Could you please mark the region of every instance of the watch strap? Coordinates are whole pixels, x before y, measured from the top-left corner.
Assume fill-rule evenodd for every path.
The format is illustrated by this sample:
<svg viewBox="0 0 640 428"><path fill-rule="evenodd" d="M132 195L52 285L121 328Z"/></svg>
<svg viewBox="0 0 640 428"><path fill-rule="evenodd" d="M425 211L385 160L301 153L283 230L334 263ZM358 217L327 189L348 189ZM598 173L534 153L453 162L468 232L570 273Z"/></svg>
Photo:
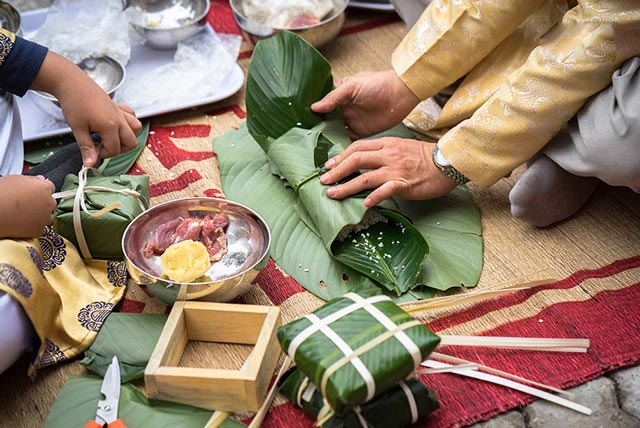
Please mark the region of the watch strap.
<svg viewBox="0 0 640 428"><path fill-rule="evenodd" d="M458 185L463 185L471 181L467 177L450 164L444 165L438 162L438 155L440 152L437 146L434 152L433 161L435 165L444 175L448 177L452 180Z"/></svg>

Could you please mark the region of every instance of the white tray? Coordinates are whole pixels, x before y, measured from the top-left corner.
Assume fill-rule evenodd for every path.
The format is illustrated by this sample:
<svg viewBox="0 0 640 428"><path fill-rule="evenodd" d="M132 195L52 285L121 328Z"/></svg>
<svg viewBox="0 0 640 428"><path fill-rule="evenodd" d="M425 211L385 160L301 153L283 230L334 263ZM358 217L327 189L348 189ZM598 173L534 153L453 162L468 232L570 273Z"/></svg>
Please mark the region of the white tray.
<svg viewBox="0 0 640 428"><path fill-rule="evenodd" d="M393 5L388 2L376 2L358 1L354 1L352 0L347 4L351 7L358 8L375 10L384 11L393 11L394 9Z"/></svg>
<svg viewBox="0 0 640 428"><path fill-rule="evenodd" d="M61 135L72 132L65 122L58 121L40 110L31 100L34 95L29 92L22 98L18 98L18 104L21 112L23 136L25 142ZM240 66L236 63L226 81L222 82L214 94L203 97L199 94L193 94L189 101L175 104L157 105L144 109L137 109L136 113L139 118L144 118L194 107L219 101L229 97L236 93L244 83L244 74ZM173 60L175 50L161 51L142 45L132 45L131 58L126 67L126 79L133 82L148 72ZM22 28L26 37L42 25L46 17L47 9L39 9L22 13ZM213 31L207 23L206 30Z"/></svg>

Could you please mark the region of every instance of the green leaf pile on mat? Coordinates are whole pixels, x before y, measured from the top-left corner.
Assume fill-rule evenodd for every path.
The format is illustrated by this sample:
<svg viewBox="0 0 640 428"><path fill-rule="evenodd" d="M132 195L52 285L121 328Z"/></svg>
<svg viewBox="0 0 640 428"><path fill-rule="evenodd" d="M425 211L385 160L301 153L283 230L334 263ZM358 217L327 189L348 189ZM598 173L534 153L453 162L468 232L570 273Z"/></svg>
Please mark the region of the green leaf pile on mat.
<svg viewBox="0 0 640 428"><path fill-rule="evenodd" d="M113 312L107 317L95 341L85 353L85 358L80 362L102 377L115 354L120 361L122 387L120 401L119 415L129 427L147 428L204 427L210 418L213 412L191 406L158 400L149 399L133 386L125 383L143 377L145 368L159 338L167 318L166 314L142 314ZM100 392L102 378L91 376L71 376L59 393L45 423L45 428L82 427L95 416L98 400L103 398ZM232 419L227 419L219 427L224 428L238 428L246 426Z"/></svg>
<svg viewBox="0 0 640 428"><path fill-rule="evenodd" d="M143 378L145 369L156 345L168 316L164 314L142 314L113 312L107 317L93 343L85 352L85 358L79 362L95 373L104 376L108 367L111 363L113 356L117 356L120 363L122 382Z"/></svg>
<svg viewBox="0 0 640 428"><path fill-rule="evenodd" d="M350 144L343 121L312 113L310 106L334 86L329 63L310 45L294 34L286 31L258 43L251 60L246 87L247 121L237 130L232 130L214 141L214 149L218 156L224 192L228 198L247 205L258 212L268 224L272 233L271 255L277 264L305 288L325 300L378 285L383 293L393 296L397 302L432 297L434 289L445 290L452 287L476 285L482 268L482 241L479 211L465 188L460 188L443 198L424 202L390 201L371 218L385 217L385 222L373 222L369 228L357 229L345 240L343 229L371 221L360 196L338 201L326 197L326 187L319 182L319 175L325 161L345 149ZM400 135L407 136L406 128ZM394 135L395 129L386 134Z"/></svg>
<svg viewBox="0 0 640 428"><path fill-rule="evenodd" d="M145 428L203 427L212 415L212 411L171 402L149 399L133 386L125 383L121 388L118 416L130 427ZM45 428L59 428L82 427L95 417L98 401L103 398L101 392L102 378L94 376L71 376L58 394L45 423ZM246 426L231 419L227 419L219 427L224 428L238 428Z"/></svg>

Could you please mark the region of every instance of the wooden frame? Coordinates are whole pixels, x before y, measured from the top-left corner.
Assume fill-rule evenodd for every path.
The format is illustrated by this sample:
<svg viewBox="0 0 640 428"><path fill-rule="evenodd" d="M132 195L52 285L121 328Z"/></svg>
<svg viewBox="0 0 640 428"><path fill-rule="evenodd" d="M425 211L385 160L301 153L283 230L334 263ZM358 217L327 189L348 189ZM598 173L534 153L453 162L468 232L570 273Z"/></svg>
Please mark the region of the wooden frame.
<svg viewBox="0 0 640 428"><path fill-rule="evenodd" d="M275 330L281 323L279 307L203 302L183 301L175 303L162 332L160 338L145 370L145 382L147 394L151 397L188 404L207 409L231 412L254 412L258 410L265 396L280 353ZM182 355L189 340L224 343L232 343L254 345L254 348L242 368L238 370L178 367Z"/></svg>

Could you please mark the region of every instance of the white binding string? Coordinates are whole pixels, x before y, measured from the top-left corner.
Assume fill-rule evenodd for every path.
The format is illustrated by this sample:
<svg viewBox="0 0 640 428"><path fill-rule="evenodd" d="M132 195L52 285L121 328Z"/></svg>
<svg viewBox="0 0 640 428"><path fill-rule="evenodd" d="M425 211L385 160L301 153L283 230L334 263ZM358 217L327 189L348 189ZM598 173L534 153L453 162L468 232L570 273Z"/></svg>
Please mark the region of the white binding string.
<svg viewBox="0 0 640 428"><path fill-rule="evenodd" d="M352 313L366 305L383 301L392 300L386 296L373 296L361 302L352 304L341 309L320 320L317 324L312 324L299 333L291 342L287 350L289 357L293 359L298 348L304 341L323 327L328 325Z"/></svg>
<svg viewBox="0 0 640 428"><path fill-rule="evenodd" d="M406 396L410 408L412 419L411 423L413 424L417 422L419 416L418 411L417 404L414 396L411 390L405 382L400 382L399 384Z"/></svg>
<svg viewBox="0 0 640 428"><path fill-rule="evenodd" d="M354 355L354 350L333 330L314 314L309 314L305 316L313 324L318 324L321 332L336 345L337 348L346 356ZM366 366L358 356L353 356L349 361L360 375L365 382L367 389L367 397L365 401L371 400L375 395L376 384L373 376ZM325 382L323 382L322 389L322 395L326 396Z"/></svg>
<svg viewBox="0 0 640 428"><path fill-rule="evenodd" d="M305 377L306 384L300 396L298 401L299 405L299 407L303 408L302 403L305 402L311 402L313 395L316 391L315 385L314 385L310 381L308 377Z"/></svg>
<svg viewBox="0 0 640 428"><path fill-rule="evenodd" d="M364 303L363 309L367 311L372 316L382 325L388 330L392 330L397 326L390 318L377 308L355 293L348 293L343 296L357 303ZM422 355L420 349L410 337L409 337L404 331L400 331L394 336L402 345L412 357L414 362L414 367L419 366L422 360Z"/></svg>
<svg viewBox="0 0 640 428"><path fill-rule="evenodd" d="M55 199L60 199L65 200L74 197L72 214L74 231L79 248L84 258L88 259L92 258L82 227L81 214L81 210L93 217L99 217L119 207L121 204L118 202L111 204L96 212L90 212L85 203L85 191L92 191L116 193L136 197L143 212L147 209L142 200L142 195L138 192L131 189L113 189L101 186L87 186L88 176L88 171L92 169L97 176L101 175L99 171L95 168L83 167L78 174L78 189L55 193L51 196Z"/></svg>
<svg viewBox="0 0 640 428"><path fill-rule="evenodd" d="M345 355L336 361L325 370L322 376L320 387L320 392L326 397L326 389L329 378L338 370L347 364L355 360L359 360L359 356L362 355L372 349L394 336L399 331L405 330L423 324L419 321L414 319L398 326L392 330L389 330L372 339L368 342L350 353ZM374 397L373 396L369 397L364 401L368 401Z"/></svg>
<svg viewBox="0 0 640 428"><path fill-rule="evenodd" d="M566 399L532 387L490 374L471 370L460 370L454 373L461 375L485 381L503 386L517 390L537 397L557 404L587 415L591 415L591 409ZM425 360L422 365L429 368L437 368L450 367L450 365L432 360Z"/></svg>
<svg viewBox="0 0 640 428"><path fill-rule="evenodd" d="M361 407L359 406L357 406L353 408L353 410L356 415L358 419L358 420L363 428L368 428L369 426L366 420L362 414L361 411Z"/></svg>

